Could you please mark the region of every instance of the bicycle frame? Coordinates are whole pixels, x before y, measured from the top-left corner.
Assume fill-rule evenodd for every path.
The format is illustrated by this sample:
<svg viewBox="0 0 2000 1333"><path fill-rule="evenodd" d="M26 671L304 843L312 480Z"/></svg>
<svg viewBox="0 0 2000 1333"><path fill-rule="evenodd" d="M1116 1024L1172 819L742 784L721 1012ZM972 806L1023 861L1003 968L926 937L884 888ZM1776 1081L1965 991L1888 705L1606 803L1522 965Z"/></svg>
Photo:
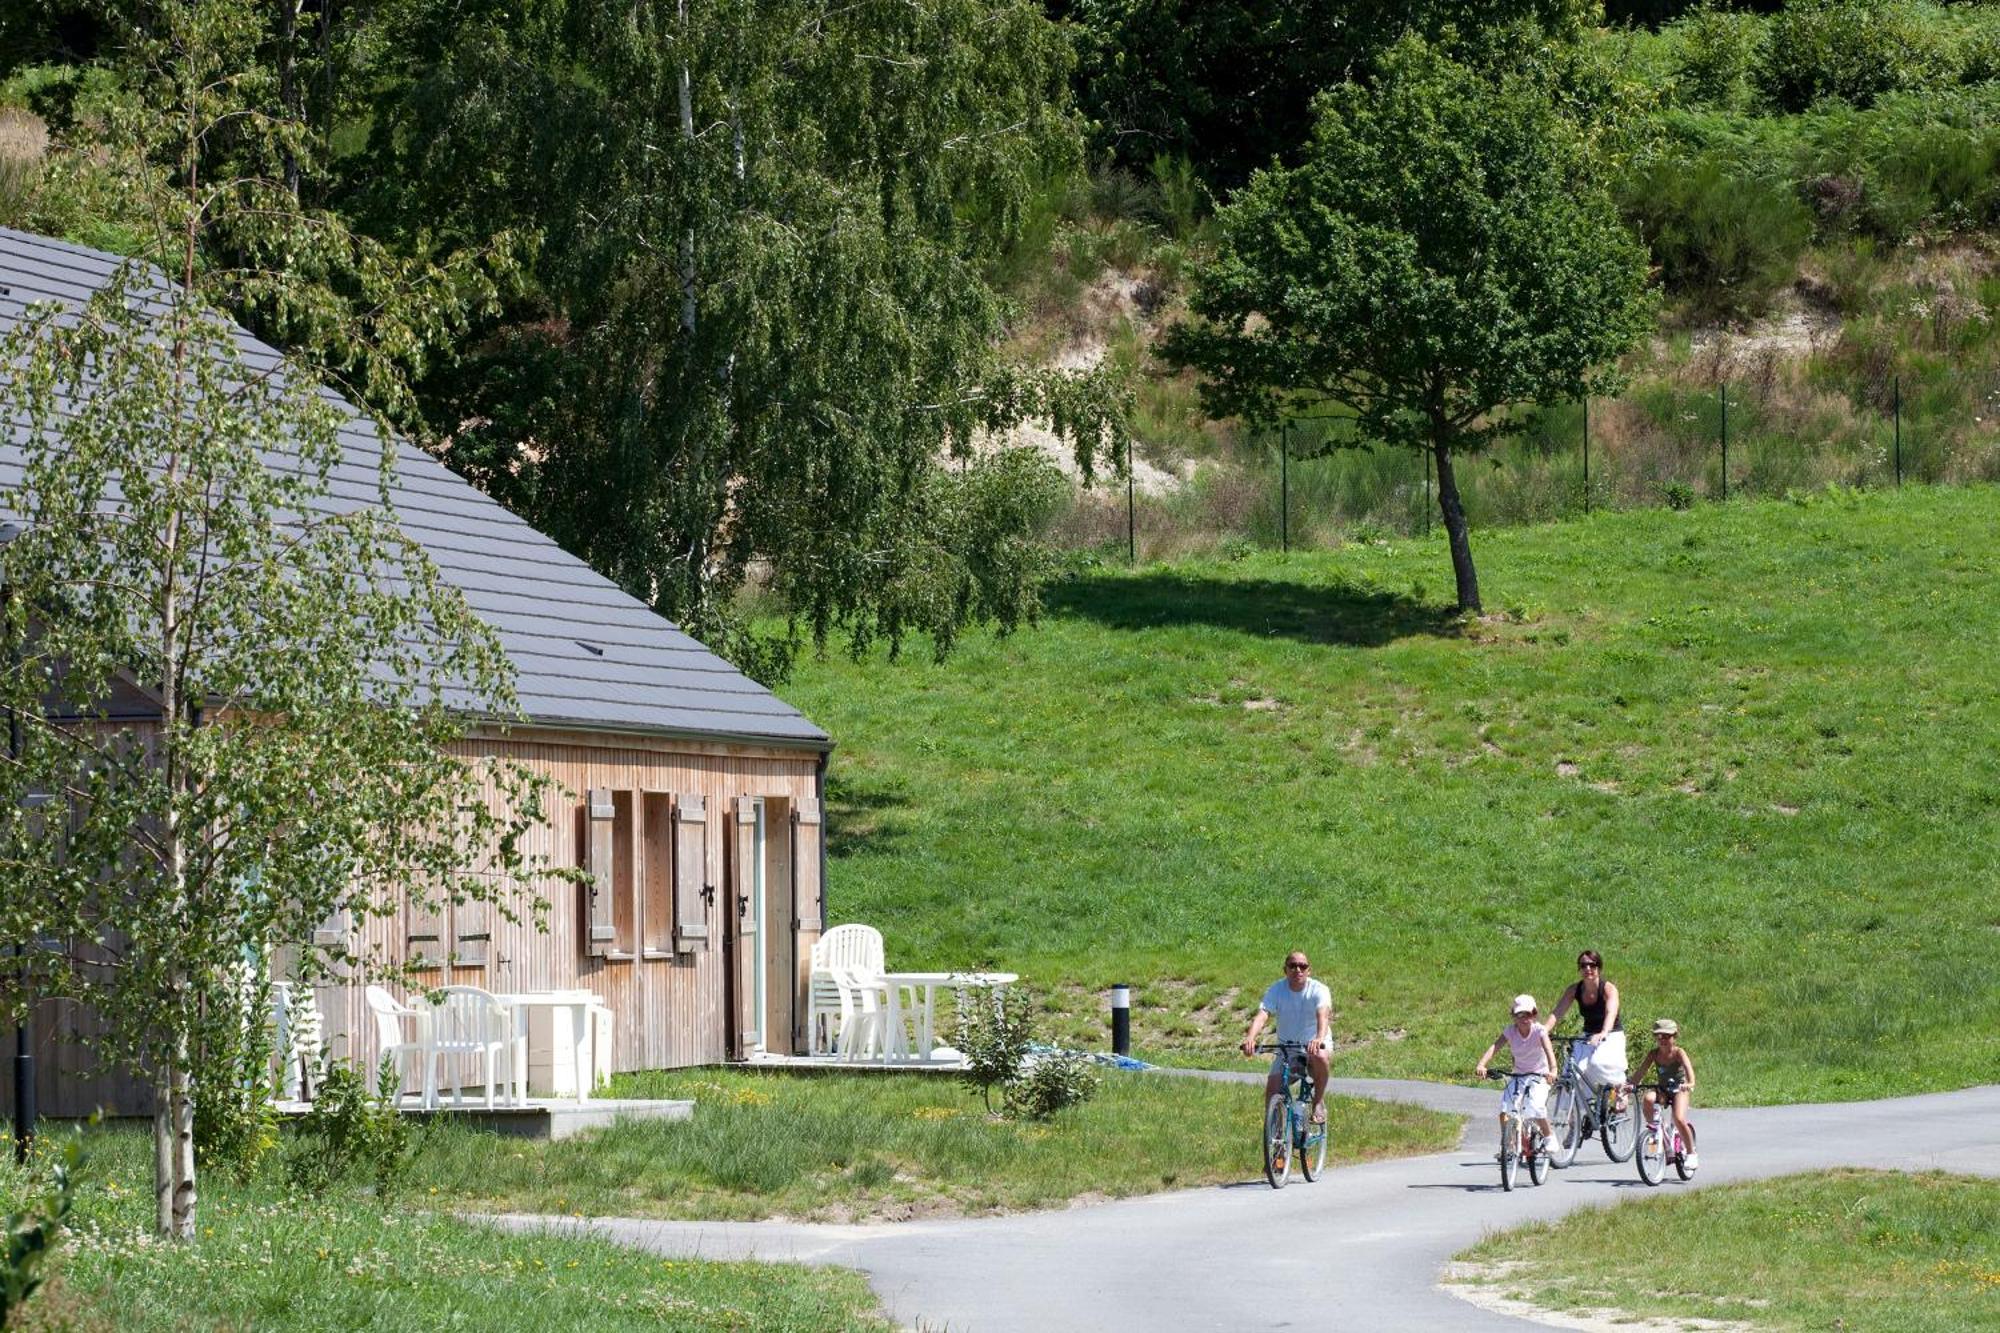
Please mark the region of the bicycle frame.
<svg viewBox="0 0 2000 1333"><path fill-rule="evenodd" d="M1282 1098L1284 1139L1281 1162L1273 1159L1281 1147L1270 1140L1269 1107L1266 1112L1265 1167L1271 1187L1280 1189L1289 1178L1294 1160L1300 1163L1307 1180L1316 1179L1324 1167L1327 1125L1310 1123L1309 1111L1316 1089L1306 1054L1306 1042L1281 1042L1257 1048L1260 1053L1282 1053L1286 1059L1280 1089L1272 1098Z"/></svg>

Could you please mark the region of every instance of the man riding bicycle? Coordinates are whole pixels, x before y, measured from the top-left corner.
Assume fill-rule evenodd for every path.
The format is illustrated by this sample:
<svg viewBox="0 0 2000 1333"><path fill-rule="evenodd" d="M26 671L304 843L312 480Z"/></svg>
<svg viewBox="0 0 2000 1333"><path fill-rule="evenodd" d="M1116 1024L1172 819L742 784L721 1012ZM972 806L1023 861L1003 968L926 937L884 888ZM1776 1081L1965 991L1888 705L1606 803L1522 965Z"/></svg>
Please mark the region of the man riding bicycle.
<svg viewBox="0 0 2000 1333"><path fill-rule="evenodd" d="M1300 1043L1313 1080L1313 1100L1310 1119L1313 1124L1325 1123L1324 1098L1327 1090L1329 1070L1331 994L1326 985L1310 977L1310 963L1304 951L1292 951L1284 962L1284 977L1267 988L1240 1047L1246 1057L1254 1057L1257 1040L1270 1019L1276 1020L1276 1040L1280 1043ZM1282 1092L1288 1072L1286 1063L1290 1053L1281 1050L1275 1054L1266 1082L1266 1098Z"/></svg>

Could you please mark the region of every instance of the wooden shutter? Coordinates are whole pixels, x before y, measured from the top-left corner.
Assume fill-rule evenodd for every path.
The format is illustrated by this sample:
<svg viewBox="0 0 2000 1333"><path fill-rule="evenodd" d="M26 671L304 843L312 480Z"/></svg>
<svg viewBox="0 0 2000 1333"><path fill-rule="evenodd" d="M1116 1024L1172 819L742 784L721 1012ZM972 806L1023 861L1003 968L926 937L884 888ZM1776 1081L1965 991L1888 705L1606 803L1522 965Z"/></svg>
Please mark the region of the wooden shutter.
<svg viewBox="0 0 2000 1333"><path fill-rule="evenodd" d="M729 907L733 946L735 1055L744 1059L763 1039L757 1026L756 957L763 944L751 910L756 871L757 848L756 831L758 810L755 797L737 797L734 804L735 829L731 903Z"/></svg>
<svg viewBox="0 0 2000 1333"><path fill-rule="evenodd" d="M406 936L407 958L411 965L421 968L434 968L442 965L447 951L444 938L445 913L439 908L413 898L408 902Z"/></svg>
<svg viewBox="0 0 2000 1333"><path fill-rule="evenodd" d="M799 932L816 934L821 931L823 919L823 895L821 849L822 814L819 800L800 797L793 806L791 862L793 881L794 929Z"/></svg>
<svg viewBox="0 0 2000 1333"><path fill-rule="evenodd" d="M491 956L491 931L493 915L491 905L483 901L466 901L454 905L452 916L453 936L453 966L470 968L487 966Z"/></svg>
<svg viewBox="0 0 2000 1333"><path fill-rule="evenodd" d="M592 956L606 956L612 952L616 941L614 896L616 881L614 858L615 808L611 791L606 788L592 788L589 793L586 813L585 868L593 878L586 888L586 952Z"/></svg>
<svg viewBox="0 0 2000 1333"><path fill-rule="evenodd" d="M669 956L674 948L675 920L674 916L673 811L672 797L664 793L646 792L641 794L640 858L640 937L645 957L654 958Z"/></svg>
<svg viewBox="0 0 2000 1333"><path fill-rule="evenodd" d="M674 824L674 947L681 952L696 952L708 948L708 900L709 896L706 801L701 795L682 795L676 800Z"/></svg>

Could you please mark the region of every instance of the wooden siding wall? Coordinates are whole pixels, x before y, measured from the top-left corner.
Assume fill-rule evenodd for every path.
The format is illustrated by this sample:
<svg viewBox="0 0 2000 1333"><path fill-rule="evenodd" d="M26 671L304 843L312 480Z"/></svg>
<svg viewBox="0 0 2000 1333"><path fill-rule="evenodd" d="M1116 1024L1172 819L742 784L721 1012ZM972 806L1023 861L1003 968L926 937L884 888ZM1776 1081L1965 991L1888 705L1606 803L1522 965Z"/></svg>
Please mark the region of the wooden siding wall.
<svg viewBox="0 0 2000 1333"><path fill-rule="evenodd" d="M766 1049L803 1049L804 976L821 921L815 756L812 752L548 729L516 729L507 734L475 737L460 748L468 757L511 756L561 784L544 826L531 836L527 848L565 867L586 865L582 808L592 788L706 798L708 882L717 888L708 908L708 948L682 954L653 949L628 960L588 957L586 888L558 882L517 888L515 922L496 912L432 915L403 910L367 922L362 954L377 946L388 959L404 958L412 934L437 934L443 950L485 954L485 965L432 970L434 984L470 984L496 991L586 989L600 995L614 1012L614 1068L624 1071L718 1063L728 1058L725 908L733 911L725 853L736 796L766 797L769 859L786 867L782 882L774 872L769 881L770 970L774 981ZM37 1025L38 1089L44 1115L149 1114L150 1092L119 1074L105 1072L79 1040L91 1034L90 1017L70 1005L44 1006ZM328 1050L372 1066L377 1040L359 988L332 984L318 989ZM797 866L797 882L809 901L793 904L792 850L809 832L814 847L811 863ZM11 1106L10 1061L0 1059L0 1108ZM549 899L540 930L529 907L536 891ZM659 940L657 923L641 920L635 941ZM798 978L788 1004L774 990L787 976ZM795 826L792 813L803 810L808 823ZM461 942L466 933L490 938Z"/></svg>

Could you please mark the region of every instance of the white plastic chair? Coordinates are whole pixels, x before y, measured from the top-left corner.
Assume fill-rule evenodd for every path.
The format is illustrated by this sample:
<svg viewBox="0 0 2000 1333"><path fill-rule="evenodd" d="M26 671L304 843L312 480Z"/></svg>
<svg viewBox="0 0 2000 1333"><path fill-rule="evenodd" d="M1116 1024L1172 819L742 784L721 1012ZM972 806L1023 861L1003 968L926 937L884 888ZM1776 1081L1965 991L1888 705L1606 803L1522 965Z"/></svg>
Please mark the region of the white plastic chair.
<svg viewBox="0 0 2000 1333"><path fill-rule="evenodd" d="M517 1034L513 1013L486 989L468 986L447 986L440 989L441 1001L433 1006L431 1017L431 1059L426 1073L434 1073L438 1061L476 1061L484 1076L486 1109L494 1109L496 1081L505 1089L509 1104L518 1105L524 1101L527 1058L527 1038ZM453 1073L454 1107L462 1105L463 1079L455 1066Z"/></svg>
<svg viewBox="0 0 2000 1333"><path fill-rule="evenodd" d="M412 1007L401 1005L382 986L370 985L364 989L364 1001L376 1025L377 1047L375 1066L371 1074L371 1088L377 1085L382 1062L394 1062L399 1074L399 1091L409 1091L412 1081L405 1076L405 1057L415 1057L412 1067L422 1072L415 1081L424 1108L436 1106L435 1062L431 1057L429 1006ZM409 1038L405 1037L404 1020L411 1023Z"/></svg>
<svg viewBox="0 0 2000 1333"><path fill-rule="evenodd" d="M833 1045L839 1059L848 1061L879 1056L886 1038L886 1023L888 1003L887 987L875 976L845 967L833 967L827 974L839 995L840 1021Z"/></svg>
<svg viewBox="0 0 2000 1333"><path fill-rule="evenodd" d="M808 998L808 1052L820 1055L834 1050L844 1058L856 1058L862 1053L854 1049L856 1042L867 1042L867 1054L879 1054L889 1038L886 1025L888 998L879 979L886 971L884 943L880 931L864 924L853 923L836 926L824 933L812 948ZM906 987L902 997L906 1012L914 1012L915 990ZM848 974L845 983L836 979L836 973Z"/></svg>

